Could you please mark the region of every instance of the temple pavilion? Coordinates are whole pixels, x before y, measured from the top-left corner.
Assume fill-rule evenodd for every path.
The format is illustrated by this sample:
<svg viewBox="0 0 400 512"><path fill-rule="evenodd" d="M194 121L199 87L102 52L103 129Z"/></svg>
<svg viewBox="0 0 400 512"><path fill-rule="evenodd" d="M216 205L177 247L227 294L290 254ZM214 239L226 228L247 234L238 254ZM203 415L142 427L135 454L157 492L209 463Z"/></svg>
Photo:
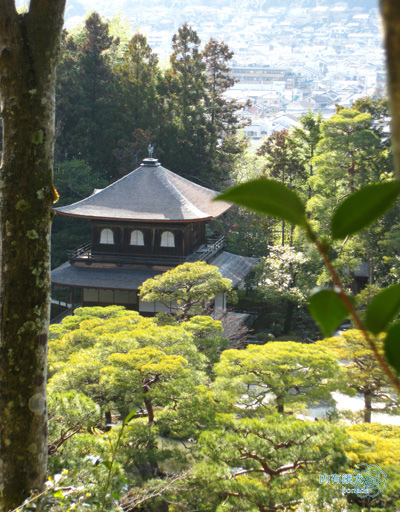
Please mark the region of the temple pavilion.
<svg viewBox="0 0 400 512"><path fill-rule="evenodd" d="M55 208L57 215L88 219L91 226L91 240L84 245L69 252L69 261L52 271L52 285L70 289L72 306L103 306L115 304L146 313L168 312L169 308L165 304L140 302L138 295L138 289L144 281L185 262L204 261L217 266L224 277L230 278L234 287L239 284L255 263L255 259L231 254L224 251L224 238L210 239L206 237L206 223L221 216L232 206L222 201L212 202L217 192L194 183L166 169L155 158L146 158L137 169L104 189L95 189L92 195L71 205ZM215 308L225 309L225 297L221 296L215 299ZM78 288L81 294L75 293Z"/></svg>

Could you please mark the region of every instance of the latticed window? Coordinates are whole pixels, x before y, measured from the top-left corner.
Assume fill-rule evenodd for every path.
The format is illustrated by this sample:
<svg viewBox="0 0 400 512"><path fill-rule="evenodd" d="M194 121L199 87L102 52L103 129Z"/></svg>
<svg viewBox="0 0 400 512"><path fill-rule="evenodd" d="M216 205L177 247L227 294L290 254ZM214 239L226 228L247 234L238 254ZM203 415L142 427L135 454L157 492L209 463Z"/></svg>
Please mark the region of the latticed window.
<svg viewBox="0 0 400 512"><path fill-rule="evenodd" d="M139 246L144 246L144 239L143 232L139 230L135 230L131 232L130 243L130 245Z"/></svg>
<svg viewBox="0 0 400 512"><path fill-rule="evenodd" d="M100 243L103 244L114 244L114 235L112 230L107 228L106 229L102 229L100 237Z"/></svg>
<svg viewBox="0 0 400 512"><path fill-rule="evenodd" d="M161 247L175 247L175 238L173 233L169 231L165 231L162 233L161 240Z"/></svg>

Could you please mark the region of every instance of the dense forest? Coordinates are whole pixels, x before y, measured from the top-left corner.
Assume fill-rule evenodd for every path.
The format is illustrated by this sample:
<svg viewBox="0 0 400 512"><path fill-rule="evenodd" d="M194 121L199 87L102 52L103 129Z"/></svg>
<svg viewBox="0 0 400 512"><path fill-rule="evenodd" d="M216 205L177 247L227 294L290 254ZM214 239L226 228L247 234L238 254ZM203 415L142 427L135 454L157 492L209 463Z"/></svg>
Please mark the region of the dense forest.
<svg viewBox="0 0 400 512"><path fill-rule="evenodd" d="M128 40L112 36L108 25L94 12L86 21L82 32L71 35L64 33L61 62L58 71L57 100L57 134L56 153L57 165L62 169L65 163L78 160L90 167L90 171L109 182L129 172L146 156L149 142L155 146L154 156L162 160L163 164L188 178L210 186L227 178L231 162L237 153L235 136L239 126L236 114L238 103L223 99L223 93L235 83L229 74L229 64L232 54L225 44L212 39L200 50L200 40L196 32L187 25L182 26L172 40L170 63L167 69L162 70L145 37L138 33Z"/></svg>

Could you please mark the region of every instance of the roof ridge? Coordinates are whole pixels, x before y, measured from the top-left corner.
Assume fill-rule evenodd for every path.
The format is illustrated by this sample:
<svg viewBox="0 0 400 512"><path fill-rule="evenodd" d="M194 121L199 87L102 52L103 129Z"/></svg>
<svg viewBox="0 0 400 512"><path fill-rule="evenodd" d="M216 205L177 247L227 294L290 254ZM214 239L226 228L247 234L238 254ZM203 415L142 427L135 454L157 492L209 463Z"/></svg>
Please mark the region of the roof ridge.
<svg viewBox="0 0 400 512"><path fill-rule="evenodd" d="M219 192L204 186L197 183L195 183L184 177L164 167L162 168L168 173L180 179L181 180L186 182L192 186L194 185L195 186L204 190L208 192L210 192L210 191L217 195L217 194L221 193Z"/></svg>
<svg viewBox="0 0 400 512"><path fill-rule="evenodd" d="M173 183L171 183L166 174L170 173L174 175L176 174L161 166L156 170L163 170L161 175L161 179L165 182L164 184L174 192L175 191L178 196L178 200L182 205L186 205L190 204L192 210L194 214L198 215L199 214L210 217L210 215L196 207L189 199L185 197ZM189 180L184 180L189 182Z"/></svg>

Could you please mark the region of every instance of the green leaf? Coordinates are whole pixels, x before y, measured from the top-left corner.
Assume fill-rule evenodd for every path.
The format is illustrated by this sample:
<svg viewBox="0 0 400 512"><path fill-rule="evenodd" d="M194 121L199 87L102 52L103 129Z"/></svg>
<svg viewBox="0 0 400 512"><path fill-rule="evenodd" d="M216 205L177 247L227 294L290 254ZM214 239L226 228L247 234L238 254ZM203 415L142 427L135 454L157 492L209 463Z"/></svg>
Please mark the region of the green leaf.
<svg viewBox="0 0 400 512"><path fill-rule="evenodd" d="M400 284L396 284L388 287L380 292L371 302L366 312L366 326L368 330L375 334L385 330L390 321L396 316L400 309Z"/></svg>
<svg viewBox="0 0 400 512"><path fill-rule="evenodd" d="M291 224L305 226L307 222L305 206L297 194L276 180L264 179L256 179L232 188L218 196L215 200L224 200L250 209L265 215L270 215L290 222Z"/></svg>
<svg viewBox="0 0 400 512"><path fill-rule="evenodd" d="M336 291L324 289L315 292L310 296L308 306L311 314L320 327L324 336L326 337L330 336L341 323L348 317L349 313Z"/></svg>
<svg viewBox="0 0 400 512"><path fill-rule="evenodd" d="M112 497L118 501L120 500L120 495L114 492L112 494L111 492L111 497Z"/></svg>
<svg viewBox="0 0 400 512"><path fill-rule="evenodd" d="M123 426L124 426L138 413L135 411L133 411L127 415L123 422Z"/></svg>
<svg viewBox="0 0 400 512"><path fill-rule="evenodd" d="M400 181L369 185L352 194L343 201L335 211L331 220L331 229L333 238L340 239L359 231L370 224L388 210L400 194Z"/></svg>
<svg viewBox="0 0 400 512"><path fill-rule="evenodd" d="M384 349L386 358L390 365L395 368L396 372L400 374L400 322L395 324L390 328L384 341Z"/></svg>
<svg viewBox="0 0 400 512"><path fill-rule="evenodd" d="M112 467L112 466L111 462L110 462L106 460L104 461L103 461L100 463L108 469L111 469Z"/></svg>

